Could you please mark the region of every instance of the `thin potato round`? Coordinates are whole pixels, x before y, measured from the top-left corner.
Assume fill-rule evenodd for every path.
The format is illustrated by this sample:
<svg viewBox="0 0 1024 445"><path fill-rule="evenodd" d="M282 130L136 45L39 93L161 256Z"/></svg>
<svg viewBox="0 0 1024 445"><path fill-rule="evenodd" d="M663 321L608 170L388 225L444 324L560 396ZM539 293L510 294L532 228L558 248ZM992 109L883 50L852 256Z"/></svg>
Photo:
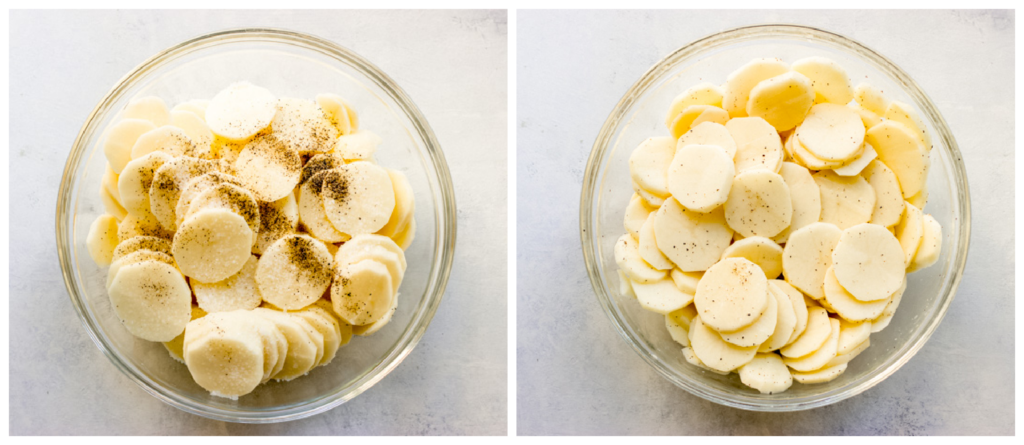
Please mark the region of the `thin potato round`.
<svg viewBox="0 0 1024 445"><path fill-rule="evenodd" d="M837 175L844 176L854 176L859 174L873 161L877 158L877 154L873 147L869 144L865 143L863 148L859 154L852 160L845 163L840 167L833 168L833 170Z"/></svg>
<svg viewBox="0 0 1024 445"><path fill-rule="evenodd" d="M807 327L801 335L795 341L780 349L781 356L789 358L797 358L804 357L818 350L824 345L831 335L832 329L830 319L828 313L824 308L818 307L808 308L808 322Z"/></svg>
<svg viewBox="0 0 1024 445"><path fill-rule="evenodd" d="M688 131L677 139L675 149L676 153L680 149L688 145L713 145L718 146L725 151L730 160L734 159L737 151L736 143L729 132L724 123L710 122L703 122L705 123L696 124Z"/></svg>
<svg viewBox="0 0 1024 445"><path fill-rule="evenodd" d="M815 223L804 227L791 235L783 250L783 272L788 283L815 299L820 299L824 296L822 288L826 271L832 264L833 251L843 232L831 223Z"/></svg>
<svg viewBox="0 0 1024 445"><path fill-rule="evenodd" d="M884 93L877 88L867 84L862 83L857 85L854 91L854 99L859 106L879 116L883 116L889 101L884 97Z"/></svg>
<svg viewBox="0 0 1024 445"><path fill-rule="evenodd" d="M159 261L142 261L137 263L127 264L119 269L108 290L111 305L115 313L127 330L135 336L149 341L160 342L172 340L184 330L191 317L191 292L183 275L174 267Z"/></svg>
<svg viewBox="0 0 1024 445"><path fill-rule="evenodd" d="M904 260L906 265L911 265L924 237L924 222L923 213L916 207L909 203L905 203L904 213L900 221L895 227L895 235L904 253Z"/></svg>
<svg viewBox="0 0 1024 445"><path fill-rule="evenodd" d="M673 161L673 156L676 151L676 139L667 137L651 137L642 142L631 154L629 160L630 174L632 179L642 188L656 195L664 197L670 193L667 182L667 172Z"/></svg>
<svg viewBox="0 0 1024 445"><path fill-rule="evenodd" d="M852 160L861 150L865 137L865 129L858 114L846 106L836 104L824 103L813 106L804 121L798 126L795 134L803 146L816 157L826 161L835 161L844 162Z"/></svg>
<svg viewBox="0 0 1024 445"><path fill-rule="evenodd" d="M769 307L767 281L761 269L753 263L743 258L727 258L717 263L706 271L698 285L694 300L698 313L711 328L721 332L736 331L755 323Z"/></svg>
<svg viewBox="0 0 1024 445"><path fill-rule="evenodd" d="M738 373L743 384L757 390L762 394L772 394L784 392L792 385L793 379L788 369L781 358L775 354L758 353L751 361L739 368Z"/></svg>
<svg viewBox="0 0 1024 445"><path fill-rule="evenodd" d="M718 333L703 322L702 317L698 316L692 321L690 329L690 338L691 348L700 361L712 369L722 372L729 372L750 362L755 356L757 352L757 346L743 348L724 341Z"/></svg>
<svg viewBox="0 0 1024 445"><path fill-rule="evenodd" d="M635 193L641 197L645 204L650 207L659 207L663 205L665 201L665 197L658 196L647 190L643 188L638 184L634 181L632 181L632 187Z"/></svg>
<svg viewBox="0 0 1024 445"><path fill-rule="evenodd" d="M185 274L192 278L205 282L216 282L226 279L240 271L250 256L253 234L244 218L235 213L225 209L206 209L194 214L186 220L174 237L172 248L174 259Z"/></svg>
<svg viewBox="0 0 1024 445"><path fill-rule="evenodd" d="M131 159L132 148L140 136L156 128L150 121L141 119L123 119L111 126L108 131L105 139L103 143L103 150L110 167L116 173L120 174Z"/></svg>
<svg viewBox="0 0 1024 445"><path fill-rule="evenodd" d="M821 212L821 196L819 188L810 172L802 166L791 162L784 162L779 173L789 188L793 211L790 224L772 239L778 243L785 243L792 232L808 225L819 221Z"/></svg>
<svg viewBox="0 0 1024 445"><path fill-rule="evenodd" d="M827 271L823 288L825 296L823 301L841 317L847 321L856 322L868 321L879 317L890 300L891 294L882 299L867 301L861 301L856 298L836 280L833 267Z"/></svg>
<svg viewBox="0 0 1024 445"><path fill-rule="evenodd" d="M173 157L184 156L200 157L197 145L191 139L182 129L168 125L164 125L140 135L132 147L131 152L132 159L136 159L153 152L160 151L165 153Z"/></svg>
<svg viewBox="0 0 1024 445"><path fill-rule="evenodd" d="M861 343L855 346L846 353L837 353L836 357L835 357L827 363L823 369L847 364L870 346L870 338L866 338ZM871 323L864 323L870 330Z"/></svg>
<svg viewBox="0 0 1024 445"><path fill-rule="evenodd" d="M886 229L878 225L865 223L845 229L832 254L832 268L839 283L859 301L875 301L887 298L900 287L905 275L906 264L903 260L902 251L899 241Z"/></svg>
<svg viewBox="0 0 1024 445"><path fill-rule="evenodd" d="M923 235L920 245L911 262L907 270L909 272L913 272L930 266L937 261L941 250L942 237L940 224L930 215L923 215Z"/></svg>
<svg viewBox="0 0 1024 445"><path fill-rule="evenodd" d="M331 284L333 259L322 242L306 235L286 235L270 246L259 259L255 274L255 281L263 299L277 307L286 310L297 310L309 305L321 297Z"/></svg>
<svg viewBox="0 0 1024 445"><path fill-rule="evenodd" d="M633 281L644 283L654 282L665 277L666 272L654 268L643 260L639 253L637 242L629 235L625 233L616 243L614 249L614 254L618 267L624 271L629 277Z"/></svg>
<svg viewBox="0 0 1024 445"><path fill-rule="evenodd" d="M771 335L759 346L759 352L768 352L777 350L786 345L794 332L797 322L795 310L791 300L788 295L777 286L772 284L775 281L769 281L769 294L776 300L777 308L777 319L775 327Z"/></svg>
<svg viewBox="0 0 1024 445"><path fill-rule="evenodd" d="M782 272L782 258L783 250L780 246L770 239L757 236L752 236L735 242L724 251L721 259L739 257L745 258L760 267L768 279L776 279Z"/></svg>
<svg viewBox="0 0 1024 445"><path fill-rule="evenodd" d="M223 183L229 183L237 186L244 187L238 179L231 175L217 171L213 171L190 180L181 191L175 210L175 221L176 225L180 225L188 214L194 199L211 188Z"/></svg>
<svg viewBox="0 0 1024 445"><path fill-rule="evenodd" d="M841 229L845 229L869 221L873 213L876 198L875 191L863 177L858 176L846 177L840 176L828 170L815 173L813 177L820 191L821 197L821 210L820 221L833 224Z"/></svg>
<svg viewBox="0 0 1024 445"><path fill-rule="evenodd" d="M849 353L857 348L869 338L871 325L870 321L866 322L851 322L840 318L840 331L837 354L840 355Z"/></svg>
<svg viewBox="0 0 1024 445"><path fill-rule="evenodd" d="M169 354L175 361L184 364L183 347L185 333L184 331L172 340L163 343ZM191 320L195 320L208 314L196 305L192 304L192 311Z"/></svg>
<svg viewBox="0 0 1024 445"><path fill-rule="evenodd" d="M685 108L676 118L671 124L669 128L672 141L678 140L684 134L701 122L697 121L722 121L721 114L726 116L723 122L728 120L728 113L718 107L706 105L695 105Z"/></svg>
<svg viewBox="0 0 1024 445"><path fill-rule="evenodd" d="M657 270L672 270L674 265L659 249L657 245L653 227L654 220L656 214L652 213L641 228L639 235L638 250L642 259Z"/></svg>
<svg viewBox="0 0 1024 445"><path fill-rule="evenodd" d="M170 255L172 246L170 241L164 238L140 235L126 239L117 244L112 252L111 261L115 261L130 254L140 250L147 250L164 253Z"/></svg>
<svg viewBox="0 0 1024 445"><path fill-rule="evenodd" d="M811 80L802 74L794 71L790 71L762 81L752 89L746 106L747 115L753 117L762 117L778 131L785 131L793 128L802 122L813 104L815 96Z"/></svg>
<svg viewBox="0 0 1024 445"><path fill-rule="evenodd" d="M668 190L681 205L691 211L706 213L724 204L728 198L735 173L733 161L727 152L717 145L687 145L677 149L668 169Z"/></svg>
<svg viewBox="0 0 1024 445"><path fill-rule="evenodd" d="M322 241L330 243L344 242L351 237L338 231L327 218L323 203L322 185L324 180L332 171L331 170L318 172L300 185L297 197L297 205L300 227Z"/></svg>
<svg viewBox="0 0 1024 445"><path fill-rule="evenodd" d="M924 188L930 166L930 159L926 150L912 130L897 122L887 120L867 130L865 141L873 146L878 155L878 159L893 171L899 181L900 188L905 198L914 195Z"/></svg>
<svg viewBox="0 0 1024 445"><path fill-rule="evenodd" d="M254 139L242 150L234 164L234 168L240 181L261 201L275 201L288 195L299 182L301 175L302 162L298 152L288 147L284 142L273 135L265 135Z"/></svg>
<svg viewBox="0 0 1024 445"><path fill-rule="evenodd" d="M98 266L103 267L110 265L113 260L113 254L118 244L119 240L117 236L118 222L112 215L104 214L94 220L90 226L89 232L86 239L86 245L90 256Z"/></svg>
<svg viewBox="0 0 1024 445"><path fill-rule="evenodd" d="M892 227L900 221L904 206L904 201L896 174L883 163L876 160L868 164L861 174L874 190L876 198L874 207L869 222L887 227Z"/></svg>
<svg viewBox="0 0 1024 445"><path fill-rule="evenodd" d="M263 379L265 362L263 340L256 327L248 323L244 312L229 312L208 315L193 322L197 329L188 329L185 336L184 357L190 373L197 384L217 396L235 399L240 396L250 393ZM220 328L199 329L204 324L209 324ZM195 333L202 331L198 337Z"/></svg>
<svg viewBox="0 0 1024 445"><path fill-rule="evenodd" d="M778 302L776 298L769 293L767 300L768 303L767 307L759 318L748 326L735 331L720 331L719 333L723 340L741 347L756 346L760 347L763 343L769 339L774 332L778 321Z"/></svg>
<svg viewBox="0 0 1024 445"><path fill-rule="evenodd" d="M793 70L808 77L812 83L814 91L828 102L834 104L845 105L853 100L853 91L849 77L844 69L834 61L819 56L805 58L795 61L792 65Z"/></svg>
<svg viewBox="0 0 1024 445"><path fill-rule="evenodd" d="M754 236L773 237L790 225L793 212L792 200L789 188L782 177L772 171L759 169L740 172L735 178L728 199L724 206L726 219L729 227L747 237Z"/></svg>
<svg viewBox="0 0 1024 445"><path fill-rule="evenodd" d="M713 265L720 257L722 252L729 246L732 236L732 231L726 223L723 210L719 208L707 213L699 213L686 210L674 199L670 197L655 215L654 225L655 239L660 250L682 271L693 272L705 270Z"/></svg>
<svg viewBox="0 0 1024 445"><path fill-rule="evenodd" d="M214 135L207 125L205 121L193 112L179 110L170 112L171 120L171 125L182 129L187 136L195 143L199 153L210 153L211 146L214 139Z"/></svg>
<svg viewBox="0 0 1024 445"><path fill-rule="evenodd" d="M692 294L696 292L696 288L704 273L705 272L684 272L677 268L675 268L670 271L670 276L678 288L684 292L690 293Z"/></svg>
<svg viewBox="0 0 1024 445"><path fill-rule="evenodd" d="M707 82L703 82L688 89L674 98L665 119L665 126L671 128L672 123L683 110L690 106L697 105L721 106L723 97L723 93L721 87Z"/></svg>
<svg viewBox="0 0 1024 445"><path fill-rule="evenodd" d="M170 117L168 109L163 99L155 96L148 96L134 99L128 103L120 116L124 119L141 119L149 121L156 126L166 125L170 121Z"/></svg>
<svg viewBox="0 0 1024 445"><path fill-rule="evenodd" d="M634 194L626 208L624 219L624 226L627 231L635 240L639 241L639 232L643 225L647 220L649 215L657 210L657 208L647 206L645 202L641 199L639 195Z"/></svg>
<svg viewBox="0 0 1024 445"><path fill-rule="evenodd" d="M316 365L318 349L316 344L305 329L299 323L298 319L282 312L264 307L253 309L252 313L273 322L286 338L288 344L285 362L281 370L271 378L280 381L288 381L306 374Z"/></svg>
<svg viewBox="0 0 1024 445"><path fill-rule="evenodd" d="M338 131L340 135L346 135L354 131L349 117L349 113L344 101L340 96L333 94L320 94L315 97L317 103L323 111L325 116L335 127Z"/></svg>
<svg viewBox="0 0 1024 445"><path fill-rule="evenodd" d="M209 313L214 312L222 312L238 310L250 310L259 306L263 300L256 285L255 277L258 257L251 256L239 272L224 280L214 283L205 283L194 279L190 281L197 302L200 308Z"/></svg>
<svg viewBox="0 0 1024 445"><path fill-rule="evenodd" d="M837 351L839 334L839 321L836 319L829 319L831 331L829 336L824 343L819 349L808 355L802 357L794 358L787 357L783 358L784 363L790 368L798 372L811 372L822 368L837 355Z"/></svg>
<svg viewBox="0 0 1024 445"><path fill-rule="evenodd" d="M930 137L926 130L926 124L911 106L902 102L896 101L889 102L883 117L888 120L901 123L913 132L921 143L926 152L930 152L932 145Z"/></svg>
<svg viewBox="0 0 1024 445"><path fill-rule="evenodd" d="M339 135L338 131L315 101L305 99L289 98L281 98L277 105L278 109L271 123L273 134L291 150L301 154L318 153L325 153L332 150Z"/></svg>
<svg viewBox="0 0 1024 445"><path fill-rule="evenodd" d="M846 369L848 365L844 363L839 365L822 368L818 370L806 373L800 372L792 372L791 375L796 382L803 384L817 384L829 382L839 377Z"/></svg>
<svg viewBox="0 0 1024 445"><path fill-rule="evenodd" d="M666 315L670 313L678 310L688 305L693 301L694 295L682 291L677 288L672 280L666 277L660 280L649 283L643 283L633 282L631 285L634 292L641 307L647 310L657 313Z"/></svg>
<svg viewBox="0 0 1024 445"><path fill-rule="evenodd" d="M260 227L260 218L259 205L252 193L242 187L225 182L210 187L199 194L193 199L188 211L185 215L185 219L194 214L207 209L224 209L229 210L243 217L246 221L253 235L252 244L255 244L256 236Z"/></svg>
<svg viewBox="0 0 1024 445"><path fill-rule="evenodd" d="M779 59L760 58L752 60L735 71L728 76L724 89L722 101L723 108L734 118L746 116L747 103L752 89L762 81L785 73L789 71L789 67Z"/></svg>
<svg viewBox="0 0 1024 445"><path fill-rule="evenodd" d="M213 132L228 139L239 140L248 138L269 126L277 111L277 99L270 91L247 82L239 82L229 86L213 97L205 111L205 118Z"/></svg>
<svg viewBox="0 0 1024 445"><path fill-rule="evenodd" d="M780 295L785 295L790 300L795 318L795 322L792 333L786 341L784 346L793 343L803 333L807 326L808 320L808 308L803 294L798 290L784 280L769 280L769 285L770 291L775 292Z"/></svg>
<svg viewBox="0 0 1024 445"><path fill-rule="evenodd" d="M902 296L906 289L906 279L903 285L892 297L889 303L883 311L881 316L874 320L872 320L871 333L875 333L880 331L887 327L894 315L896 310L901 302Z"/></svg>
<svg viewBox="0 0 1024 445"><path fill-rule="evenodd" d="M387 170L393 186L395 197L395 207L388 221L377 233L386 236L392 236L400 232L408 222L415 210L414 192L405 175L397 170Z"/></svg>
<svg viewBox="0 0 1024 445"><path fill-rule="evenodd" d="M693 351L691 347L683 347L682 352L684 359L689 363L702 369L716 374L723 375L729 375L731 372L725 372L716 370L709 367L702 362L696 355Z"/></svg>
<svg viewBox="0 0 1024 445"><path fill-rule="evenodd" d="M370 324L382 318L392 306L392 301L395 295L392 286L392 280L388 269L378 261L368 259L335 270L334 279L331 288L331 299L335 313L339 315L341 319L354 326Z"/></svg>
<svg viewBox="0 0 1024 445"><path fill-rule="evenodd" d="M737 151L734 160L737 173L755 169L766 169L776 173L784 160L784 153L781 140L775 128L761 117L746 117L744 118L735 118L729 121L725 125L736 145Z"/></svg>
<svg viewBox="0 0 1024 445"><path fill-rule="evenodd" d="M367 160L371 160L378 147L382 142L381 137L374 133L364 129L360 131L338 137L335 142L331 153L347 161Z"/></svg>
<svg viewBox="0 0 1024 445"><path fill-rule="evenodd" d="M395 208L395 195L390 178L386 170L374 164L363 161L357 161L329 171L322 180L323 204L327 218L338 231L351 236L374 233L379 230L386 224Z"/></svg>
<svg viewBox="0 0 1024 445"><path fill-rule="evenodd" d="M165 163L155 171L153 181L149 190L150 202L150 209L152 213L163 227L169 230L175 230L177 226L176 211L179 199L183 191L193 179L211 172L218 171L219 167L217 163L207 160L192 157L182 156Z"/></svg>
<svg viewBox="0 0 1024 445"><path fill-rule="evenodd" d="M253 247L253 253L261 254L280 238L293 233L297 230L299 222L298 205L293 192L286 197L276 201L270 202L263 201L259 202L260 225L256 243Z"/></svg>
<svg viewBox="0 0 1024 445"><path fill-rule="evenodd" d="M143 214L139 216L128 214L120 222L118 228L118 238L123 241L138 236L149 236L167 239L171 239L173 232L165 230L152 214Z"/></svg>

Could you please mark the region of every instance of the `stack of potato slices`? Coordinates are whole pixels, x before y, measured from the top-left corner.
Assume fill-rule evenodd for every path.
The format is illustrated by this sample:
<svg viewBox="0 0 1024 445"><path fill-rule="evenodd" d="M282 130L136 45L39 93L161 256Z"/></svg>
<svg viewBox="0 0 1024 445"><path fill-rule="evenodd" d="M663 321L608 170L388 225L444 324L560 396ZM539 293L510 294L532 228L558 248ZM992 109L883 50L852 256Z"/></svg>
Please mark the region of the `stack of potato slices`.
<svg viewBox="0 0 1024 445"><path fill-rule="evenodd" d="M397 308L397 294L407 267L404 251L415 237L414 194L404 174L378 166L372 157L382 139L368 130L360 130L357 112L336 95L322 94L315 99L279 98L266 89L242 81L230 86L208 101L188 101L169 109L158 96L133 100L105 132L101 145L108 161L100 192L106 212L92 223L86 242L90 254L99 266L109 266L107 288L112 308L129 332L146 341L163 342L173 358L186 364L195 381L214 395L233 398L250 393L262 382L291 380L330 362L353 335L370 336L388 323Z"/></svg>
<svg viewBox="0 0 1024 445"><path fill-rule="evenodd" d="M624 223L627 233L615 243L614 254L620 270L620 293L634 296L643 308L663 315L671 337L681 345L685 361L717 374L738 373L743 384L769 395L787 390L794 380L803 384L829 382L844 373L847 363L870 346L870 335L887 327L907 287L906 274L936 263L941 245L941 226L925 212L931 143L923 121L908 104L887 100L879 90L863 84L853 88L846 71L832 60L812 56L789 65L778 59L755 59L729 75L724 85L697 84L675 98L665 119L670 137L651 137L639 145L628 159L634 194L625 211Z"/></svg>

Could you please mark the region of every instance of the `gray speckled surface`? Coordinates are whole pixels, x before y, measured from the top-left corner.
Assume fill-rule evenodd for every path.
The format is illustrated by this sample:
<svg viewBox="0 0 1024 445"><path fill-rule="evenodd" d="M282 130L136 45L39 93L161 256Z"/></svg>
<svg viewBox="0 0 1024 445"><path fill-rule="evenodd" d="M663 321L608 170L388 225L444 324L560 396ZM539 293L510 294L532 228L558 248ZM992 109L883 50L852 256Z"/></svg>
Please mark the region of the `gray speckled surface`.
<svg viewBox="0 0 1024 445"><path fill-rule="evenodd" d="M283 435L306 434L505 434L507 427L506 225L507 167L507 15L505 11L301 11L185 11L163 12L129 11L13 11L10 18L11 188L10 252L19 252L10 267L10 434L266 434ZM159 50L196 35L227 27L268 26L299 30L337 41L371 60L401 84L427 117L446 153L456 190L459 221L457 253L445 298L421 342L399 367L370 390L335 410L299 421L269 425L243 425L212 421L179 411L146 394L115 368L92 343L70 304L57 261L54 233L54 205L61 173L73 140L92 107L124 73Z"/></svg>
<svg viewBox="0 0 1024 445"><path fill-rule="evenodd" d="M518 434L864 434L1014 434L1014 254L1013 154L1014 140L1014 12L984 11L861 12L853 11L519 11L518 16L518 166L518 248ZM585 163L599 128L623 93L658 59L684 43L735 26L786 21L819 27L852 37L895 61L915 79L939 107L958 140L967 168L972 200L972 237L967 266L958 294L934 336L910 362L885 381L857 397L814 411L782 414L754 413L723 407L693 396L660 377L621 339L596 300L584 267L579 238L579 195Z"/></svg>

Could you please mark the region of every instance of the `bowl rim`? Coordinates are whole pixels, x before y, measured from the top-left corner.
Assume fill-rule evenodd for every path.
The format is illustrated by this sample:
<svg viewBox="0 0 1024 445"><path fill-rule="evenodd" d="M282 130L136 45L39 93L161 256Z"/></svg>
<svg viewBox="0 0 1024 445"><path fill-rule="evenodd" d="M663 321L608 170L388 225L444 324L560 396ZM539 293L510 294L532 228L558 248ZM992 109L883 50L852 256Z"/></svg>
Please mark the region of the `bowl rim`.
<svg viewBox="0 0 1024 445"><path fill-rule="evenodd" d="M406 358L422 338L443 298L453 263L457 231L457 212L452 178L440 144L420 109L397 83L373 63L351 50L329 40L306 33L271 27L244 27L227 29L196 36L167 48L148 58L119 79L92 110L81 127L66 161L57 195L56 234L58 256L64 281L73 306L92 341L116 368L150 395L180 410L215 420L243 423L270 423L297 420L330 410L354 398L384 378ZM368 78L396 103L398 111L405 115L422 143L437 183L437 196L434 259L424 292L429 296L399 338L373 367L360 375L344 390L320 396L299 404L286 405L278 409L254 411L214 408L185 399L153 382L117 357L112 346L100 335L79 293L72 251L72 238L75 171L89 149L85 135L138 78L181 55L210 46L261 41L295 46L349 66Z"/></svg>
<svg viewBox="0 0 1024 445"><path fill-rule="evenodd" d="M710 34L679 47L658 61L637 80L617 103L599 131L586 165L581 193L580 214L580 234L587 271L596 297L618 333L644 361L670 382L696 396L715 403L744 410L774 412L798 411L829 405L862 393L896 372L919 351L934 332L944 317L960 283L966 262L970 235L970 198L966 172L958 146L945 120L932 101L909 75L887 58L855 40L836 33L809 26L790 24L762 24L734 28ZM950 205L954 212L959 211L961 221L955 242L956 256L952 258L952 275L948 278L949 285L936 314L906 352L895 361L856 385L839 387L827 393L806 397L785 403L755 400L738 400L731 394L704 387L688 377L675 373L644 347L643 342L633 336L631 328L617 311L602 279L600 262L595 246L601 240L595 232L596 210L591 208L602 171L600 162L617 134L616 129L630 107L650 87L656 84L662 75L693 56L731 44L765 37L809 40L851 50L863 59L899 82L905 91L917 102L923 104L922 113L933 125L951 159L951 170L959 199Z"/></svg>

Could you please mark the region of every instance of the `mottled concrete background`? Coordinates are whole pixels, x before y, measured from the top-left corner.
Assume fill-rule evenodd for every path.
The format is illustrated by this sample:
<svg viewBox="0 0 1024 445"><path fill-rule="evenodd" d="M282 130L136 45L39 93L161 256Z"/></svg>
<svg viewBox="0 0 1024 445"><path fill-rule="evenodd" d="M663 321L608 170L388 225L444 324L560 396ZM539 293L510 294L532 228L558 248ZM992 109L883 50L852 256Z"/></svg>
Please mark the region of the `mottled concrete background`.
<svg viewBox="0 0 1024 445"><path fill-rule="evenodd" d="M520 11L518 15L518 166L518 434L1014 434L1014 230L1013 168L1014 119L1014 12L969 11L875 12L746 11L604 12ZM593 295L580 250L578 208L584 165L598 131L621 95L658 59L681 45L711 33L739 26L773 22L806 24L845 34L879 51L905 69L935 101L956 135L968 169L973 211L971 248L963 281L944 321L924 348L893 376L860 396L821 409L791 414L752 413L723 407L692 396L660 377L619 337Z"/></svg>
<svg viewBox="0 0 1024 445"><path fill-rule="evenodd" d="M507 15L505 11L333 11L146 12L142 11L62 12L12 11L10 16L11 210L10 317L10 434L288 434L505 434L507 429L507 212ZM241 425L212 421L182 412L149 396L114 368L92 343L70 304L59 270L53 228L57 187L66 157L83 121L105 92L127 71L159 50L206 32L242 26L267 26L294 29L334 40L373 61L400 84L426 115L446 153L456 189L459 218L457 255L444 301L418 346L397 369L370 390L337 409L301 421L270 425Z"/></svg>

